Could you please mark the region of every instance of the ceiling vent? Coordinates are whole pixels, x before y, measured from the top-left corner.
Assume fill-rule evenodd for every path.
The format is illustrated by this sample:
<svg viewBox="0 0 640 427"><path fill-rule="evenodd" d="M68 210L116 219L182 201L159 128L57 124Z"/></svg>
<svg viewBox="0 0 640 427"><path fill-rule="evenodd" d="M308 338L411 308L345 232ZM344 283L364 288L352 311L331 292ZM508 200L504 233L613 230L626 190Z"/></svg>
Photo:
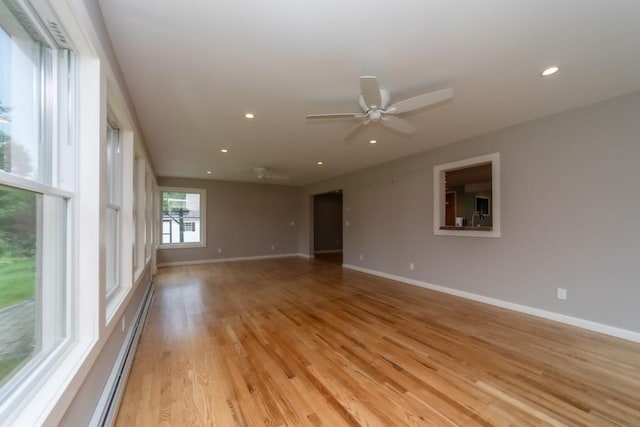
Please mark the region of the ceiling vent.
<svg viewBox="0 0 640 427"><path fill-rule="evenodd" d="M68 38L64 32L61 26L55 21L49 19L45 22L47 22L47 26L51 35L56 41L59 47L71 50L72 48Z"/></svg>
<svg viewBox="0 0 640 427"><path fill-rule="evenodd" d="M47 45L53 45L59 48L73 50L73 46L69 38L55 13L47 1L39 0L30 0L27 4L22 5L14 0L6 0L5 2L11 11L21 23L33 39Z"/></svg>

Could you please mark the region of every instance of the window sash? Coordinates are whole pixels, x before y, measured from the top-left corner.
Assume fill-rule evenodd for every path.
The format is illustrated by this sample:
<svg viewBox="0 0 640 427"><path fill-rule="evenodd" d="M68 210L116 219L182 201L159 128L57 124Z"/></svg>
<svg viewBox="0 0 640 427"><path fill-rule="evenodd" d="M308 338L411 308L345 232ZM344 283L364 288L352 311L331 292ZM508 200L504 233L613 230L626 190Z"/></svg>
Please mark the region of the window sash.
<svg viewBox="0 0 640 427"><path fill-rule="evenodd" d="M5 401L40 365L69 335L69 326L67 322L67 245L69 200L59 195L45 194L14 187L21 192L32 193L35 197L35 222L34 226L36 239L34 243L35 255L34 293L33 338L33 351L27 354L19 369L4 379L4 383L0 388L0 402ZM22 317L26 315L21 306L14 306ZM2 183L4 189L12 188ZM25 323L22 327L29 327Z"/></svg>
<svg viewBox="0 0 640 427"><path fill-rule="evenodd" d="M0 2L3 44L8 50L0 50L0 61L3 67L0 84L0 95L2 106L10 109L5 123L0 124L0 129L3 133L3 154L0 160L0 185L33 193L36 199L35 246L34 340L32 353L0 387L0 416L4 417L10 408L30 393L43 377L43 370L52 363L52 358L72 342L72 317L68 314L71 282L72 210L74 199L76 158L75 129L75 55L71 51L56 48L38 19L31 9L15 10L17 2Z"/></svg>

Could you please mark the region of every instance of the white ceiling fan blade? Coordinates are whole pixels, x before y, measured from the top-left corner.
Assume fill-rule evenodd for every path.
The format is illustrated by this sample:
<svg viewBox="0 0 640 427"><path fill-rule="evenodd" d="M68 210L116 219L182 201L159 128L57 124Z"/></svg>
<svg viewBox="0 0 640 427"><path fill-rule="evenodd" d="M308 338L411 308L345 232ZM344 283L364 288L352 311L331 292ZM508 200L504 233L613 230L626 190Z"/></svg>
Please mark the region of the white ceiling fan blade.
<svg viewBox="0 0 640 427"><path fill-rule="evenodd" d="M380 108L382 100L381 99L380 89L376 77L372 76L361 76L360 79L361 93L367 106Z"/></svg>
<svg viewBox="0 0 640 427"><path fill-rule="evenodd" d="M398 114L422 108L447 100L453 98L453 90L449 88L441 90L400 101L388 107L385 112L388 114Z"/></svg>
<svg viewBox="0 0 640 427"><path fill-rule="evenodd" d="M406 134L412 134L416 132L416 128L408 122L403 119L397 117L391 116L383 116L380 121L381 124L389 128L401 133Z"/></svg>
<svg viewBox="0 0 640 427"><path fill-rule="evenodd" d="M362 113L324 113L322 114L313 114L305 116L308 119L321 119L342 118L362 118L366 116Z"/></svg>
<svg viewBox="0 0 640 427"><path fill-rule="evenodd" d="M267 179L280 181L284 180L288 180L291 179L290 176L274 174L273 174L265 176Z"/></svg>
<svg viewBox="0 0 640 427"><path fill-rule="evenodd" d="M348 145L350 143L352 138L356 136L360 131L364 129L364 127L371 121L367 119L358 124L358 125L349 131L345 137L345 141Z"/></svg>

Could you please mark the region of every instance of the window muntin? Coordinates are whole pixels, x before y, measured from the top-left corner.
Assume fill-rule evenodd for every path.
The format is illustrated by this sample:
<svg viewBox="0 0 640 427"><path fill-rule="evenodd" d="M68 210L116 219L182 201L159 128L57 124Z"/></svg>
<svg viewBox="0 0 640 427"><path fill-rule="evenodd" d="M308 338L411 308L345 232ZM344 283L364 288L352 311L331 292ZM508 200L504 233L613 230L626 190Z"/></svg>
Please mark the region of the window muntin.
<svg viewBox="0 0 640 427"><path fill-rule="evenodd" d="M197 189L165 188L160 190L162 206L162 226L161 247L201 247L206 245L205 238L205 222L206 218L205 211L206 202L205 197L205 190Z"/></svg>
<svg viewBox="0 0 640 427"><path fill-rule="evenodd" d="M10 320L17 323L0 331L0 403L9 399L23 382L29 380L43 362L69 335L67 304L69 279L67 249L69 245L69 206L73 199L74 140L70 139L73 113L74 54L47 43L48 38L36 22L30 21L31 14L18 9L15 2L0 1L0 200L0 242L0 298L4 314L10 313Z"/></svg>

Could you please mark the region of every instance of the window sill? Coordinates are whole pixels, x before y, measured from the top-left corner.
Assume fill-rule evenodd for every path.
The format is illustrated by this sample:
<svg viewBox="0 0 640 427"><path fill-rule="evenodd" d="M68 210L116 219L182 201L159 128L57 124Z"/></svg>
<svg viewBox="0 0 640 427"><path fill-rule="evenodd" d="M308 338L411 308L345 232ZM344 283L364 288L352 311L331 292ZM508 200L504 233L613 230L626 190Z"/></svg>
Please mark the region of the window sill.
<svg viewBox="0 0 640 427"><path fill-rule="evenodd" d="M500 230L494 227L482 226L466 226L462 227L448 226L441 226L433 231L435 235L457 236L462 237L478 237L501 238Z"/></svg>
<svg viewBox="0 0 640 427"><path fill-rule="evenodd" d="M206 247L206 244L202 243L185 243L181 244L160 244L157 249L173 249L192 248L202 248Z"/></svg>
<svg viewBox="0 0 640 427"><path fill-rule="evenodd" d="M63 415L71 398L83 383L76 381L76 375L86 361L94 342L90 341L72 341L62 345L50 355L46 361L28 378L24 382L0 408L0 416L4 421L9 420L11 425L55 425Z"/></svg>
<svg viewBox="0 0 640 427"><path fill-rule="evenodd" d="M465 226L461 227L451 226L442 226L441 225L440 230L458 230L462 231L464 230L485 231L493 231L493 227L489 226Z"/></svg>

